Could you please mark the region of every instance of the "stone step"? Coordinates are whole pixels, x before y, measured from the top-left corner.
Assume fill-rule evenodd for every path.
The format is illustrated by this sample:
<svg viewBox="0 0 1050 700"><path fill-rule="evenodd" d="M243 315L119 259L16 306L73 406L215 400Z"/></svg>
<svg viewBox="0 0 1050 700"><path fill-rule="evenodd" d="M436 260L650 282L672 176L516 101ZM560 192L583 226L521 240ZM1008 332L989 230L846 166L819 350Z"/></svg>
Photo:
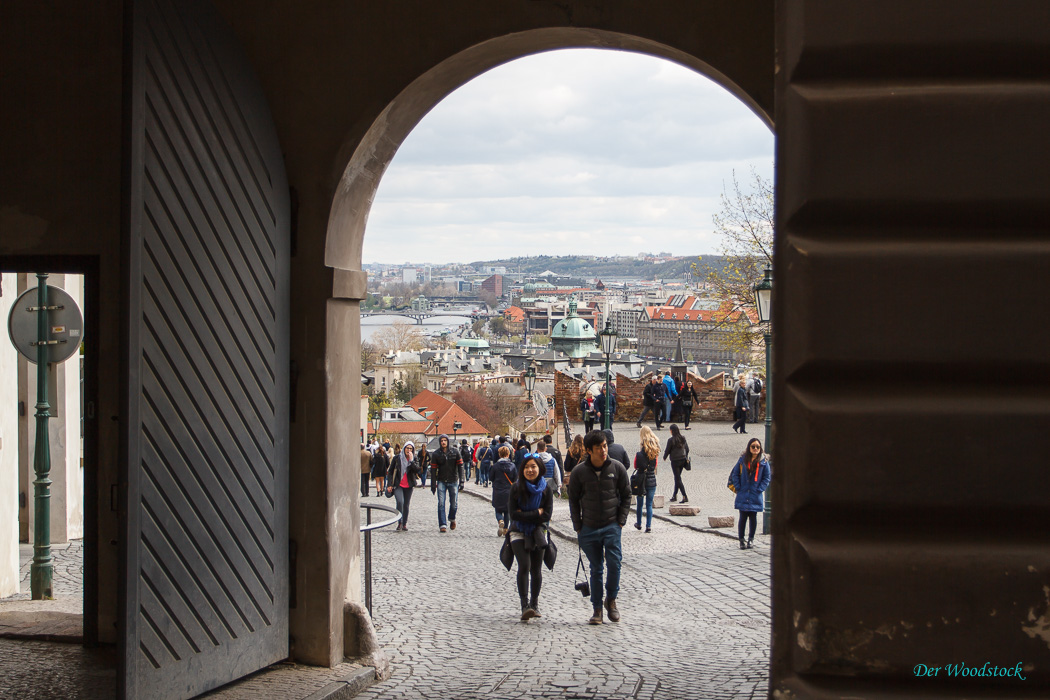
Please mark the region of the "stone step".
<svg viewBox="0 0 1050 700"><path fill-rule="evenodd" d="M698 506L677 504L670 504L669 509L669 514L673 516L697 516L700 512L700 507Z"/></svg>

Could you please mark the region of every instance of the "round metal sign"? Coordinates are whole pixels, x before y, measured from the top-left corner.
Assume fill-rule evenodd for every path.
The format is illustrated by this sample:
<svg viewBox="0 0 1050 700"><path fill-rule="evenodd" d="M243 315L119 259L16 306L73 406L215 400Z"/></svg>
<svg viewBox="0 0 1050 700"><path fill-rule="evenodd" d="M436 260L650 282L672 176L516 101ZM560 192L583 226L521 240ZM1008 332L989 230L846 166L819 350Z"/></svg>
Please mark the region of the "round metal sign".
<svg viewBox="0 0 1050 700"><path fill-rule="evenodd" d="M48 319L47 323L48 363L62 363L77 352L83 339L83 318L75 300L63 289L48 285L47 290ZM32 363L37 363L38 329L38 313L37 308L38 287L34 286L21 294L15 301L10 313L8 326L11 340L18 351Z"/></svg>

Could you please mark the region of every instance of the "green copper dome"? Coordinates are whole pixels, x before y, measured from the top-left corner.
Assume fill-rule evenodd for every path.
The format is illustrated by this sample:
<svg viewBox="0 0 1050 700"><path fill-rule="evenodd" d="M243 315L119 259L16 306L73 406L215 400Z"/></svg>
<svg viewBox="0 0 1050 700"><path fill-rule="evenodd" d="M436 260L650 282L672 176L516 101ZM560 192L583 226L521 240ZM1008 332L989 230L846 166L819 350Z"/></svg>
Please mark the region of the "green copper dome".
<svg viewBox="0 0 1050 700"><path fill-rule="evenodd" d="M593 326L586 320L577 315L577 305L574 298L569 305L569 315L556 324L551 334L551 343L554 348L573 358L585 357L597 348L597 337Z"/></svg>
<svg viewBox="0 0 1050 700"><path fill-rule="evenodd" d="M488 349L490 346L486 340L479 338L464 338L456 342L456 348L466 348L470 350L475 350Z"/></svg>

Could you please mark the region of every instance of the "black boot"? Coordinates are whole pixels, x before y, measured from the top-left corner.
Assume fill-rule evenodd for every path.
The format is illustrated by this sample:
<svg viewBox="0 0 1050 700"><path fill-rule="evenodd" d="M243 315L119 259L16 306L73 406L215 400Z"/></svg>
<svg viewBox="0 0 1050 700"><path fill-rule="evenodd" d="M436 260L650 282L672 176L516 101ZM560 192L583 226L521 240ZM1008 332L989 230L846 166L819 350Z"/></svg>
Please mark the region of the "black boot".
<svg viewBox="0 0 1050 700"><path fill-rule="evenodd" d="M530 606L526 599L522 598L521 601L521 605L522 611L520 619L522 622L526 622L530 619L535 616L535 612Z"/></svg>
<svg viewBox="0 0 1050 700"><path fill-rule="evenodd" d="M739 547L742 551L743 550L747 548L745 541L743 537L739 537Z"/></svg>
<svg viewBox="0 0 1050 700"><path fill-rule="evenodd" d="M537 618L543 617L542 616L538 608L538 599L532 599L529 603L529 607L533 612L533 616Z"/></svg>

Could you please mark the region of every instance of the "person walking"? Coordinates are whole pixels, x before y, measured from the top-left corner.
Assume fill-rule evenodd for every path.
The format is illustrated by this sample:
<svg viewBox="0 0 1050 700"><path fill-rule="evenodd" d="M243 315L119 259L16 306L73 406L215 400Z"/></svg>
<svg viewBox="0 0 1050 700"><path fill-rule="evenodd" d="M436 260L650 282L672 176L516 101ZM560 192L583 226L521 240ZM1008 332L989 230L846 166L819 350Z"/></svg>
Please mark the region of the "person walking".
<svg viewBox="0 0 1050 700"><path fill-rule="evenodd" d="M557 462L551 454L547 452L547 445L545 441L541 439L536 441L535 450L532 455L538 457L543 468L544 475L551 487L553 492L557 494L559 492L562 479L561 469Z"/></svg>
<svg viewBox="0 0 1050 700"><path fill-rule="evenodd" d="M627 452L623 445L615 442L614 434L611 429L606 429L602 431L606 438L608 449L608 454L609 458L616 460L626 467L630 462Z"/></svg>
<svg viewBox="0 0 1050 700"><path fill-rule="evenodd" d="M748 384L749 412L749 422L753 424L758 422L758 407L763 386L762 381L756 373Z"/></svg>
<svg viewBox="0 0 1050 700"><path fill-rule="evenodd" d="M746 375L741 375L734 394L734 407L736 420L732 426L735 432L746 434L746 422L749 405L749 398L746 383Z"/></svg>
<svg viewBox="0 0 1050 700"><path fill-rule="evenodd" d="M622 558L621 535L629 514L632 500L627 470L623 464L609 458L606 437L602 431L594 430L585 435L584 443L588 458L575 467L568 487L570 515L580 548L587 557L590 571L590 597L593 611L589 624L603 624L603 569L608 568L604 589L604 608L608 613L610 622L619 622L620 614L616 602L619 590Z"/></svg>
<svg viewBox="0 0 1050 700"><path fill-rule="evenodd" d="M658 400L661 404L663 399L658 399L657 394L658 387L662 391L663 387L657 375L655 373L650 379L649 383L643 388L643 409L636 423L636 427L640 428L647 415L652 414L654 417L656 428L661 430L661 409Z"/></svg>
<svg viewBox="0 0 1050 700"><path fill-rule="evenodd" d="M674 477L674 490L670 502L676 502L679 491L682 495L681 503L687 503L688 499L682 478L682 473L689 461L689 447L687 441L681 434L676 424L670 426L671 435L668 439L663 456L665 460L669 459Z"/></svg>
<svg viewBox="0 0 1050 700"><path fill-rule="evenodd" d="M496 459L496 448L494 444L491 447L488 440L482 440L478 449L478 467L476 471L476 479L475 483L485 487L490 484L490 473L493 465Z"/></svg>
<svg viewBox="0 0 1050 700"><path fill-rule="evenodd" d="M372 472L372 476L376 484L376 492L378 496L384 492L385 484L385 476L390 463L390 459L386 449L381 444L376 448L373 460Z"/></svg>
<svg viewBox="0 0 1050 700"><path fill-rule="evenodd" d="M498 459L490 468L492 484L492 491L491 502L494 509L498 525L498 536L503 537L510 522L508 510L508 500L511 487L518 477L518 472L513 462L510 458L511 453L509 445L501 445L498 450Z"/></svg>
<svg viewBox="0 0 1050 700"><path fill-rule="evenodd" d="M672 400L678 395L677 388L669 370L665 370L662 382L665 390L665 395L663 399L664 412L663 419L666 423L671 421Z"/></svg>
<svg viewBox="0 0 1050 700"><path fill-rule="evenodd" d="M691 417L691 413L694 405L699 402L699 398L690 379L680 393L682 412L685 430L690 430L689 424Z"/></svg>
<svg viewBox="0 0 1050 700"><path fill-rule="evenodd" d="M449 437L443 433L439 438L439 449L431 456L430 461L433 471L431 485L431 491L438 495L438 517L439 531L443 533L449 528L455 531L458 505L458 490L462 488L465 482L463 463L458 449L449 446ZM449 505L447 527L445 508L447 498Z"/></svg>
<svg viewBox="0 0 1050 700"><path fill-rule="evenodd" d="M430 476L432 482L432 476L430 464L430 454L428 451L426 442L425 441L421 443L417 458L420 467L421 477L421 486L426 487L428 476Z"/></svg>
<svg viewBox="0 0 1050 700"><path fill-rule="evenodd" d="M468 444L467 439L462 439L459 449L460 455L464 465L465 479L469 481L473 464L473 456L474 452Z"/></svg>
<svg viewBox="0 0 1050 700"><path fill-rule="evenodd" d="M740 549L752 549L757 525L757 513L764 509L764 493L771 481L771 470L767 459L763 452L761 442L756 438L751 438L728 478L736 493L734 506L739 512L738 536ZM748 537L745 545L745 521L748 525Z"/></svg>
<svg viewBox="0 0 1050 700"><path fill-rule="evenodd" d="M361 480L360 485L361 495L366 498L369 494L369 488L371 471L373 460L373 455L364 444L362 444L360 457L361 461Z"/></svg>
<svg viewBox="0 0 1050 700"><path fill-rule="evenodd" d="M525 622L534 617L541 617L538 607L538 599L542 583L542 569L545 550L548 545L547 527L553 510L553 490L543 475L543 466L534 452L524 460L517 480L511 489L508 499L511 520L509 529L510 545L518 566L516 583L522 610L520 620Z"/></svg>
<svg viewBox="0 0 1050 700"><path fill-rule="evenodd" d="M596 417L599 426L603 428L606 427L606 421L611 428L615 418L615 414L617 409L617 405L614 385L610 384L608 393L606 393L603 385L595 399ZM608 421L605 420L608 415Z"/></svg>
<svg viewBox="0 0 1050 700"><path fill-rule="evenodd" d="M395 455L390 461L390 465L386 477L387 489L388 493L393 493L398 511L402 514L396 530L401 531L407 530L407 523L411 498L416 480L419 476L420 469L414 453L414 445L413 441L407 441L399 454Z"/></svg>
<svg viewBox="0 0 1050 700"><path fill-rule="evenodd" d="M641 449L636 453L633 468L641 473L642 485L642 493L637 494L636 519L635 528L641 530L643 499L646 507L646 522L645 533L651 533L654 500L657 483L657 457L659 453L659 442L648 426L643 426L640 430L640 443Z"/></svg>
<svg viewBox="0 0 1050 700"><path fill-rule="evenodd" d="M564 464L564 483L566 487L568 486L571 472L575 466L587 459L587 454L584 448L584 440L582 435L577 434L573 439L569 447L566 452Z"/></svg>
<svg viewBox="0 0 1050 700"><path fill-rule="evenodd" d="M597 414L597 409L595 400L592 392L588 390L580 402L580 412L585 428L585 434L593 430Z"/></svg>

